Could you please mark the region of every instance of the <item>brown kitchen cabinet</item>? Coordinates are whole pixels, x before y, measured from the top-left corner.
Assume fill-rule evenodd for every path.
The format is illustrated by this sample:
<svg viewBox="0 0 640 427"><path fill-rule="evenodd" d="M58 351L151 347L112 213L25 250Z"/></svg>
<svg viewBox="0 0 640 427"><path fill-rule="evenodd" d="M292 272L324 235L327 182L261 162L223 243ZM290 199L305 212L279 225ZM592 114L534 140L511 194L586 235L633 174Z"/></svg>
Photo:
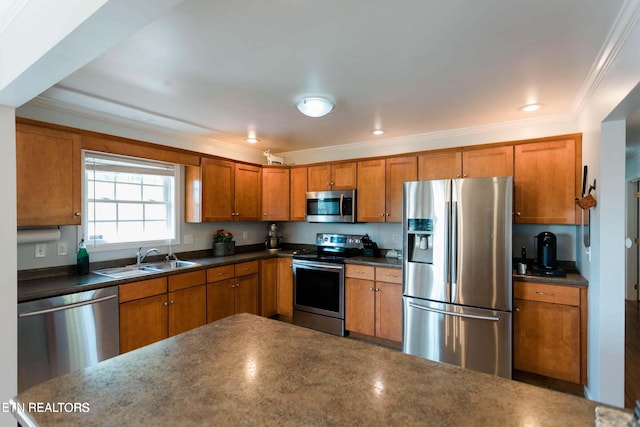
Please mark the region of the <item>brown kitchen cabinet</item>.
<svg viewBox="0 0 640 427"><path fill-rule="evenodd" d="M244 313L259 314L258 302L259 274L259 261L251 261L232 265L211 268L207 270L207 323L238 313Z"/></svg>
<svg viewBox="0 0 640 427"><path fill-rule="evenodd" d="M515 145L514 201L515 223L554 224L575 224L580 221L581 217L576 211L575 196L580 194L581 178L581 135L573 135L565 138Z"/></svg>
<svg viewBox="0 0 640 427"><path fill-rule="evenodd" d="M307 186L309 191L317 191L340 190L355 189L357 185L357 164L354 160L349 162L327 163L319 165L308 166L307 171L308 179Z"/></svg>
<svg viewBox="0 0 640 427"><path fill-rule="evenodd" d="M260 260L260 288L259 297L260 315L266 317L270 317L277 314L277 282L278 258L268 258Z"/></svg>
<svg viewBox="0 0 640 427"><path fill-rule="evenodd" d="M17 123L16 128L16 169L17 191L17 226L81 225L81 144L80 135L74 133Z"/></svg>
<svg viewBox="0 0 640 427"><path fill-rule="evenodd" d="M345 270L345 326L348 331L393 341L402 342L402 270L396 268L376 267L347 264Z"/></svg>
<svg viewBox="0 0 640 427"><path fill-rule="evenodd" d="M257 221L261 219L261 183L262 169L257 166L242 164L224 160L208 158L201 158L201 166L189 166L185 168L186 183L185 222L219 222L242 221Z"/></svg>
<svg viewBox="0 0 640 427"><path fill-rule="evenodd" d="M307 173L307 167L292 167L290 170L290 221L306 221L306 200L307 182L308 178Z"/></svg>
<svg viewBox="0 0 640 427"><path fill-rule="evenodd" d="M580 384L587 384L587 287L558 285L530 282L514 281L513 349L514 353L513 369Z"/></svg>
<svg viewBox="0 0 640 427"><path fill-rule="evenodd" d="M268 167L264 166L262 172L262 209L263 213L262 220L267 221L288 221L290 208L290 170L282 167Z"/></svg>
<svg viewBox="0 0 640 427"><path fill-rule="evenodd" d="M513 146L507 145L498 147L471 149L459 151L445 151L418 155L418 180L443 179L501 176L512 176L514 172L513 153Z"/></svg>
<svg viewBox="0 0 640 427"><path fill-rule="evenodd" d="M359 161L357 169L358 193L358 204L357 208L358 222L402 222L402 195L404 182L417 180L417 156L411 156L372 160Z"/></svg>
<svg viewBox="0 0 640 427"><path fill-rule="evenodd" d="M291 317L293 316L293 281L292 258L284 257L278 258L277 265L277 313L282 316Z"/></svg>
<svg viewBox="0 0 640 427"><path fill-rule="evenodd" d="M124 353L161 340L205 324L205 271L197 271L119 285L120 353Z"/></svg>

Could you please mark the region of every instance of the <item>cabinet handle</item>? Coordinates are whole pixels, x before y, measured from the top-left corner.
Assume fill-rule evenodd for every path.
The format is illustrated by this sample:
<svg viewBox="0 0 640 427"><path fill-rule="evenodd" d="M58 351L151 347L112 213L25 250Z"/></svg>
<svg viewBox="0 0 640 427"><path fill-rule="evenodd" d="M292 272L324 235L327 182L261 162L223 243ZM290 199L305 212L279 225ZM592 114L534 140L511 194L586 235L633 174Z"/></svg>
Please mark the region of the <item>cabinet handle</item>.
<svg viewBox="0 0 640 427"><path fill-rule="evenodd" d="M390 213L386 213L387 218L389 215L390 217Z"/></svg>
<svg viewBox="0 0 640 427"><path fill-rule="evenodd" d="M521 216L521 212L517 211L516 212L516 216Z"/></svg>
<svg viewBox="0 0 640 427"><path fill-rule="evenodd" d="M164 306L168 306L168 304L166 301L164 302L163 303Z"/></svg>
<svg viewBox="0 0 640 427"><path fill-rule="evenodd" d="M75 217L81 216L81 212L76 212L75 211L74 216L77 216Z"/></svg>
<svg viewBox="0 0 640 427"><path fill-rule="evenodd" d="M520 308L516 307L515 307L514 311L516 312L520 312Z"/></svg>
<svg viewBox="0 0 640 427"><path fill-rule="evenodd" d="M460 174L456 174L456 178L460 178L462 176Z"/></svg>
<svg viewBox="0 0 640 427"><path fill-rule="evenodd" d="M291 265L290 263L289 268L292 268L292 264Z"/></svg>
<svg viewBox="0 0 640 427"><path fill-rule="evenodd" d="M370 293L371 292L375 290L373 288L369 288Z"/></svg>
<svg viewBox="0 0 640 427"><path fill-rule="evenodd" d="M170 303L170 304L174 304L175 302L175 300L171 300Z"/></svg>
<svg viewBox="0 0 640 427"><path fill-rule="evenodd" d="M468 174L463 174L463 178L469 177L468 176Z"/></svg>
<svg viewBox="0 0 640 427"><path fill-rule="evenodd" d="M384 216L384 213L380 213L379 216L382 217Z"/></svg>
<svg viewBox="0 0 640 427"><path fill-rule="evenodd" d="M264 212L263 215L266 216L267 216L267 212Z"/></svg>
<svg viewBox="0 0 640 427"><path fill-rule="evenodd" d="M537 295L541 295L541 296L545 295L550 296L555 296L555 294L553 293L547 293L539 291L535 292Z"/></svg>
<svg viewBox="0 0 640 427"><path fill-rule="evenodd" d="M238 283L237 282L236 287L240 287L240 283Z"/></svg>
<svg viewBox="0 0 640 427"><path fill-rule="evenodd" d="M379 288L375 288L375 292L379 292L380 291Z"/></svg>

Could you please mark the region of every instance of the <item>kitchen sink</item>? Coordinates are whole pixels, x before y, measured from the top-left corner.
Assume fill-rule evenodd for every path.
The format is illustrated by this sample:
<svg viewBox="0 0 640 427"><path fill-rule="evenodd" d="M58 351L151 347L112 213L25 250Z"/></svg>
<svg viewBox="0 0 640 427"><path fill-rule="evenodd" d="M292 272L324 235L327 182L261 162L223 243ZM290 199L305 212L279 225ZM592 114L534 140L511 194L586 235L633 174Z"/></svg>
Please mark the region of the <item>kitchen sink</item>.
<svg viewBox="0 0 640 427"><path fill-rule="evenodd" d="M168 261L148 264L141 266L141 269L152 272L168 271L199 266L200 264L194 262L178 260L172 260Z"/></svg>
<svg viewBox="0 0 640 427"><path fill-rule="evenodd" d="M170 271L198 266L201 264L193 262L178 260L171 260L169 261L137 265L132 265L121 267L108 268L94 271L97 274L117 279L140 276L166 271Z"/></svg>
<svg viewBox="0 0 640 427"><path fill-rule="evenodd" d="M131 265L131 266L108 268L94 271L94 273L116 279L140 276L157 272L157 270L147 270L142 267Z"/></svg>

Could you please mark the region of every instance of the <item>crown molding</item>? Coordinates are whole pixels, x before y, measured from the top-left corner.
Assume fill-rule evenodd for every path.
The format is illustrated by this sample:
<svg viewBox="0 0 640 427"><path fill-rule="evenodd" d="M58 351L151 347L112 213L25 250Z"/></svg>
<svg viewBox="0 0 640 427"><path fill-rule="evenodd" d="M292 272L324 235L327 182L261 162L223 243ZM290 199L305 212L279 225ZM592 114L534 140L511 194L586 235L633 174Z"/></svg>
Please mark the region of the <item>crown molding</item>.
<svg viewBox="0 0 640 427"><path fill-rule="evenodd" d="M622 6L605 40L575 99L571 109L571 113L574 117L578 117L583 111L586 106L597 89L604 76L614 62L621 49L640 18L640 0L626 0Z"/></svg>

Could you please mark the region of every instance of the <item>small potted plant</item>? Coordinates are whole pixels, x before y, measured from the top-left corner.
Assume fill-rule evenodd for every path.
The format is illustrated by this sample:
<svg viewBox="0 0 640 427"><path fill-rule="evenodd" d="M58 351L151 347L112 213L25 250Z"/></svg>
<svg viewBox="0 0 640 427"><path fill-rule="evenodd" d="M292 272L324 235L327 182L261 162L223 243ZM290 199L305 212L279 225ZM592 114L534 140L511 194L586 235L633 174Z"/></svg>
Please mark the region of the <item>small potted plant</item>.
<svg viewBox="0 0 640 427"><path fill-rule="evenodd" d="M213 244L214 256L220 256L233 255L235 252L235 243L233 240L233 234L230 232L223 229L217 229L214 235Z"/></svg>

